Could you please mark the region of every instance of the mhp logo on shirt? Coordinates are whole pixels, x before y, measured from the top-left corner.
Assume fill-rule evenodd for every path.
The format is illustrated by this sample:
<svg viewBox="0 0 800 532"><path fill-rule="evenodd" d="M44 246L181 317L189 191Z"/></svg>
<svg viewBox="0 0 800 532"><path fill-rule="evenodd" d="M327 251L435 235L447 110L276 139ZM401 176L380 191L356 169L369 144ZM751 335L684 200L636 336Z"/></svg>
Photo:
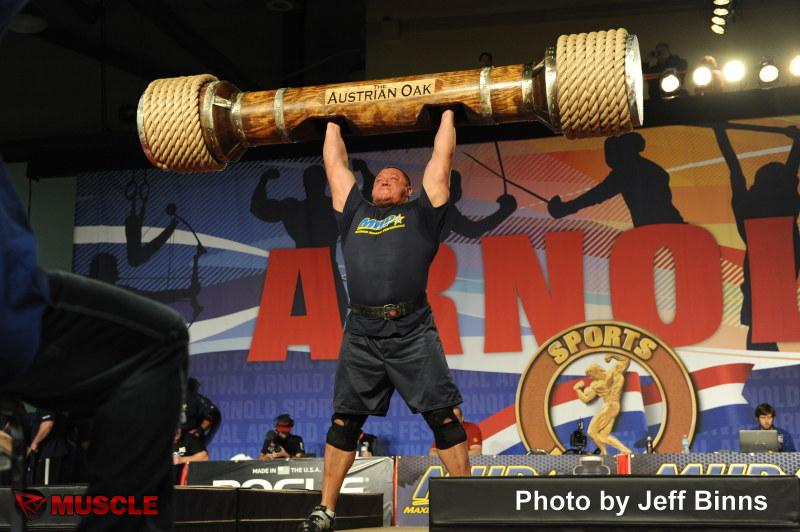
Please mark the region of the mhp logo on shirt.
<svg viewBox="0 0 800 532"><path fill-rule="evenodd" d="M378 235L391 230L405 227L404 220L405 220L405 216L401 214L393 214L383 219L379 220L366 217L362 219L355 230L355 234L361 234Z"/></svg>

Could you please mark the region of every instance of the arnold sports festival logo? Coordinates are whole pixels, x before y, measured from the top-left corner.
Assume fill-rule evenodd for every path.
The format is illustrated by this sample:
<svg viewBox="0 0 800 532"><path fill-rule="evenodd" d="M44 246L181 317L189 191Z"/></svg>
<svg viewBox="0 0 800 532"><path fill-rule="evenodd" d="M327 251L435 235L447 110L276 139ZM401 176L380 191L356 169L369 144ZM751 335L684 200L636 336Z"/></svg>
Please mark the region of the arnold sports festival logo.
<svg viewBox="0 0 800 532"><path fill-rule="evenodd" d="M691 442L696 427L697 405L695 390L689 373L675 352L655 335L631 324L615 321L594 321L576 325L557 334L541 345L520 378L516 399L517 427L525 447L559 455L570 448L570 435L587 420L588 450L593 450L592 444L603 454L626 453L643 449L648 437L659 452L680 452L684 436Z"/></svg>

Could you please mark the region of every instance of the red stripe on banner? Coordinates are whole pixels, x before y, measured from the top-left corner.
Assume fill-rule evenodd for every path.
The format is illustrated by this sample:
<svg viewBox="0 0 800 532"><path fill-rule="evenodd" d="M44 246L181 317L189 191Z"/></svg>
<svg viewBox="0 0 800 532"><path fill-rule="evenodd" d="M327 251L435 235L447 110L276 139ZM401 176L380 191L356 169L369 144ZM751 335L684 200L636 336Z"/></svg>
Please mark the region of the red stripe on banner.
<svg viewBox="0 0 800 532"><path fill-rule="evenodd" d="M658 386L654 383L642 387L642 394L643 404L646 406L662 402L662 398Z"/></svg>
<svg viewBox="0 0 800 532"><path fill-rule="evenodd" d="M588 378L576 378L563 382L555 387L552 394L551 393L550 402L551 406L554 406L578 399L577 395L574 389L574 385L582 379L587 386L592 380Z"/></svg>
<svg viewBox="0 0 800 532"><path fill-rule="evenodd" d="M714 366L690 373L697 391L718 385L736 383L745 383L749 377L754 364L743 363ZM485 439L503 430L516 423L515 405L512 404L480 422L478 424ZM634 372L626 372L625 392L641 393L644 406L661 403L662 399L657 385L654 383L641 387L638 374ZM575 378L557 385L551 395L551 407L578 399L573 387L580 379L588 383L591 379Z"/></svg>
<svg viewBox="0 0 800 532"><path fill-rule="evenodd" d="M736 383L745 383L749 377L754 364L744 363L715 366L692 372L691 375L694 383L697 390L713 387L718 385Z"/></svg>
<svg viewBox="0 0 800 532"><path fill-rule="evenodd" d="M744 249L738 249L727 246L720 246L720 250L722 258L740 267L744 266L743 265L744 255Z"/></svg>
<svg viewBox="0 0 800 532"><path fill-rule="evenodd" d="M507 428L511 425L516 424L516 418L515 405L513 404L500 410L476 424L479 426L484 440L489 437Z"/></svg>
<svg viewBox="0 0 800 532"><path fill-rule="evenodd" d="M550 397L550 403L552 407L578 399L574 386L578 381L583 380L588 386L592 379L587 378L577 378L566 381L556 386ZM638 373L632 372L627 372L625 378L624 393L634 392L641 392L640 382Z"/></svg>

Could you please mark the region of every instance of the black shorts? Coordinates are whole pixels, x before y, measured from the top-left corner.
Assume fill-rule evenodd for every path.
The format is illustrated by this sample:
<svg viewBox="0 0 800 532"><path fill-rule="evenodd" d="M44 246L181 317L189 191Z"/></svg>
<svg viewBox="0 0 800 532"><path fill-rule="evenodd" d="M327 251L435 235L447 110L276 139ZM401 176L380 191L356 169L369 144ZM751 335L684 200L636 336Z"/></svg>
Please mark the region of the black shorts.
<svg viewBox="0 0 800 532"><path fill-rule="evenodd" d="M341 348L334 389L333 409L335 413L385 416L388 411L390 399L396 388L413 413L418 413L454 406L464 402L451 377L436 327L433 322L432 316L429 312L427 317L408 333L402 336L382 337L360 335L345 331Z"/></svg>

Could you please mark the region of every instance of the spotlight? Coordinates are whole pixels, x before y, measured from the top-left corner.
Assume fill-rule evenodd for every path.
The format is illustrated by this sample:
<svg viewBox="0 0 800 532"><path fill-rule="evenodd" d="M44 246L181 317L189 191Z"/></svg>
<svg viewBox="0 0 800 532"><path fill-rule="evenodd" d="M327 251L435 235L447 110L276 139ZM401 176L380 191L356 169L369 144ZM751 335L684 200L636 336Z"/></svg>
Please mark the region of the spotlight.
<svg viewBox="0 0 800 532"><path fill-rule="evenodd" d="M712 11L715 16L721 16L723 17L729 15L730 12L728 8L716 8Z"/></svg>
<svg viewBox="0 0 800 532"><path fill-rule="evenodd" d="M770 57L761 61L758 75L761 85L765 87L774 84L779 77L779 70Z"/></svg>
<svg viewBox="0 0 800 532"><path fill-rule="evenodd" d="M723 35L725 32L725 27L720 25L714 24L711 25L711 30L715 33L719 35Z"/></svg>
<svg viewBox="0 0 800 532"><path fill-rule="evenodd" d="M681 83L676 68L670 68L663 71L660 77L659 82L660 87L664 96L668 97L676 95L677 92L680 88Z"/></svg>
<svg viewBox="0 0 800 532"><path fill-rule="evenodd" d="M730 0L714 0L713 3L717 6L725 6L730 4Z"/></svg>
<svg viewBox="0 0 800 532"><path fill-rule="evenodd" d="M705 66L701 66L696 68L693 72L692 77L693 82L695 86L703 88L709 86L712 80L712 73L709 67Z"/></svg>
<svg viewBox="0 0 800 532"><path fill-rule="evenodd" d="M796 77L800 77L800 55L797 55L791 60L789 69L792 76Z"/></svg>
<svg viewBox="0 0 800 532"><path fill-rule="evenodd" d="M744 77L745 73L745 67L743 62L739 60L733 60L726 63L723 68L723 75L726 81L731 82L737 82L741 81Z"/></svg>
<svg viewBox="0 0 800 532"><path fill-rule="evenodd" d="M713 16L711 20L713 24L721 26L723 26L726 24L726 20L723 18L719 16Z"/></svg>

